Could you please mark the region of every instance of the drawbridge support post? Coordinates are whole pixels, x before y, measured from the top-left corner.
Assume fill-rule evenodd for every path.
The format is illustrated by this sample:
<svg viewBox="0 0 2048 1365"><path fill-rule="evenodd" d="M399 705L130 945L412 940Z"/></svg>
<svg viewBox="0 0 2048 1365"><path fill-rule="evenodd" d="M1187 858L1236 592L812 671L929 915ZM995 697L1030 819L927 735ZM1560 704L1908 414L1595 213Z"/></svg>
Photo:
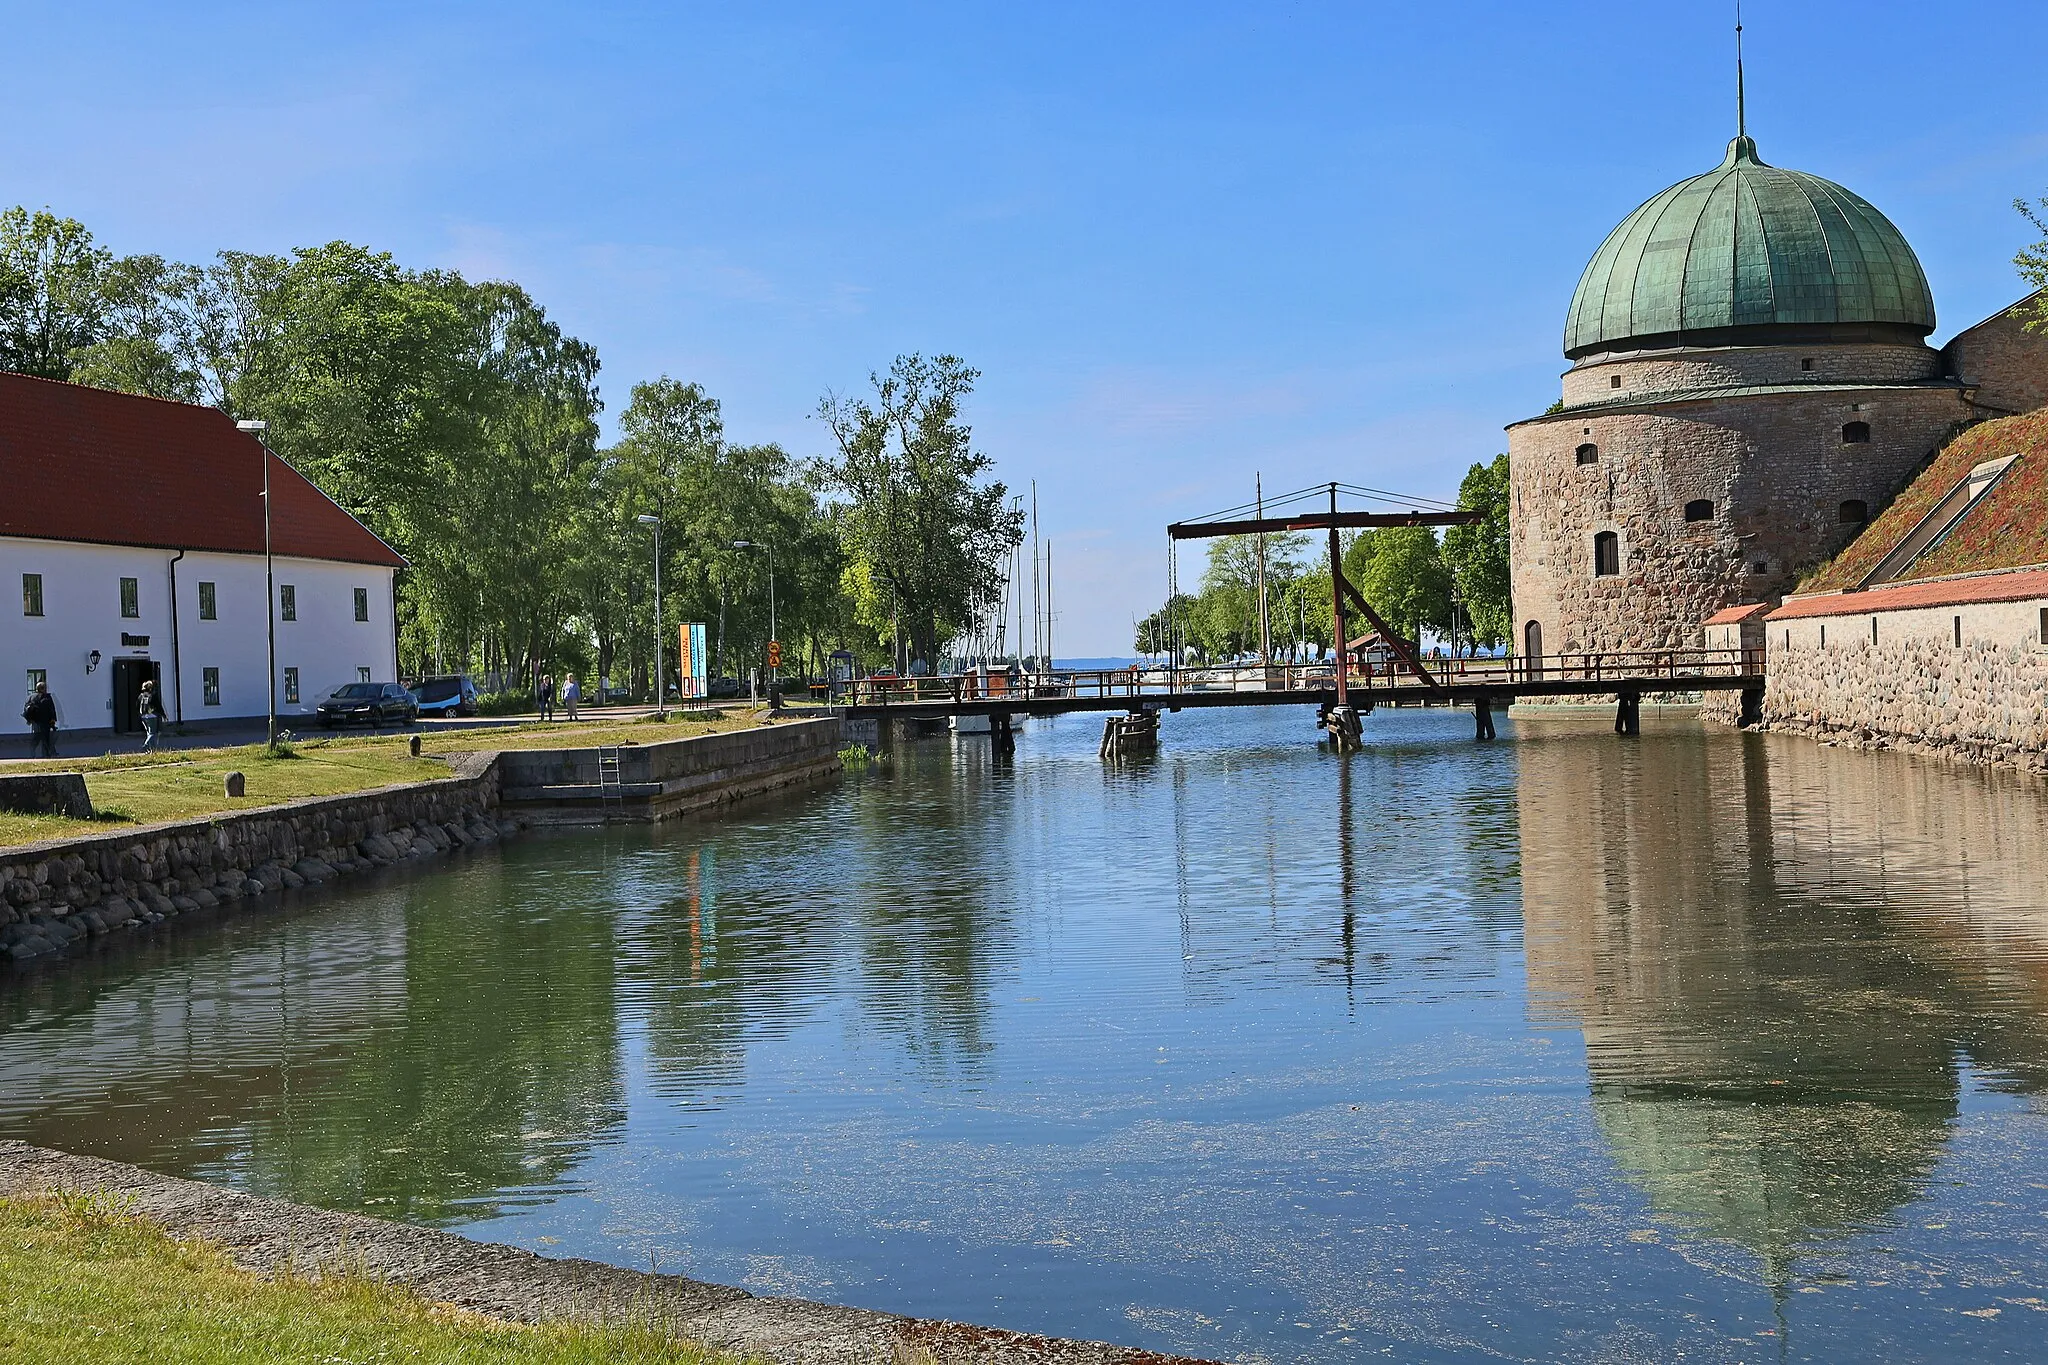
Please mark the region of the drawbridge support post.
<svg viewBox="0 0 2048 1365"><path fill-rule="evenodd" d="M1116 760L1136 751L1156 748L1158 729L1158 711L1146 709L1134 711L1126 716L1110 716L1106 718L1098 755L1103 759Z"/></svg>
<svg viewBox="0 0 2048 1365"><path fill-rule="evenodd" d="M1489 695L1483 693L1475 698L1474 706L1475 724L1475 741L1490 741L1496 738L1495 724L1492 712L1491 699Z"/></svg>
<svg viewBox="0 0 2048 1365"><path fill-rule="evenodd" d="M1324 720L1324 727L1330 738L1332 746L1339 752L1353 752L1362 748L1362 725L1360 711L1352 705L1337 705L1330 708Z"/></svg>
<svg viewBox="0 0 2048 1365"><path fill-rule="evenodd" d="M1009 714L1005 712L998 712L991 716L991 741L993 752L1000 754L1015 754L1015 738Z"/></svg>
<svg viewBox="0 0 2048 1365"><path fill-rule="evenodd" d="M1625 691L1619 694L1615 726L1615 733L1626 736L1640 736L1640 692Z"/></svg>

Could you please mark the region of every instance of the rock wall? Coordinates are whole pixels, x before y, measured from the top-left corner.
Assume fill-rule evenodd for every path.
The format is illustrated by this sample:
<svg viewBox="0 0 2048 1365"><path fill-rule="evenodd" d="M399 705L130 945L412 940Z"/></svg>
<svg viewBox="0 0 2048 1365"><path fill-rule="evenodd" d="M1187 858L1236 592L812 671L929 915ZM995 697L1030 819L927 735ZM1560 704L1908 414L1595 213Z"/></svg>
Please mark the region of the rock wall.
<svg viewBox="0 0 2048 1365"><path fill-rule="evenodd" d="M542 822L563 824L658 820L827 776L840 768L841 721L836 717L823 717L644 745L623 745L618 750L618 788L608 796L603 787L597 750L509 750L499 755L502 800L507 809L517 809Z"/></svg>
<svg viewBox="0 0 2048 1365"><path fill-rule="evenodd" d="M498 774L488 755L462 775L428 783L307 801L187 822L0 849L0 951L19 960L128 926L149 923L465 846L494 842L518 827L497 817Z"/></svg>
<svg viewBox="0 0 2048 1365"><path fill-rule="evenodd" d="M1875 512L1974 411L1953 387L1830 388L1816 385L1811 391L1789 390L1685 401L1656 401L1548 416L1510 427L1510 532L1517 649L1525 649L1528 623L1539 624L1545 653L1693 647L1703 620L1725 606L1770 599L1793 588L1801 572L1852 540L1861 523L1842 521L1842 504L1854 499ZM1596 575L1594 541L1601 531L1618 536L1620 573ZM1851 420L1869 424L1870 441L1845 444L1841 432ZM1687 522L1685 506L1698 499L1711 504L1711 517ZM1595 452L1582 464L1576 452L1583 445Z"/></svg>
<svg viewBox="0 0 2048 1365"><path fill-rule="evenodd" d="M2041 642L2041 602L1979 604L1771 622L1763 723L1768 727L1873 747L1896 748L2048 773L2048 647Z"/></svg>

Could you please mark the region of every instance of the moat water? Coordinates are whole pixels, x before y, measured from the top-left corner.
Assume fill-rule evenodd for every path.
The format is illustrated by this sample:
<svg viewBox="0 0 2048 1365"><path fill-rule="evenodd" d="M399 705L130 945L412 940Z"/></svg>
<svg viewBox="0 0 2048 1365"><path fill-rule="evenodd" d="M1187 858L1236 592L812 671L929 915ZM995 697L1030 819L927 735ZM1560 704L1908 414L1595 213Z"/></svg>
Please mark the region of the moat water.
<svg viewBox="0 0 2048 1365"><path fill-rule="evenodd" d="M910 744L875 772L705 823L548 836L0 978L0 1134L507 1243L803 1296L1234 1360L2039 1361L2048 1337L2048 783L1649 718L1640 739L1617 739L1605 717L1503 723L1500 743L1475 746L1464 714L1376 713L1359 755L1318 751L1305 713L1173 715L1157 758L1106 769L1086 719L1032 725L1008 764L974 741Z"/></svg>

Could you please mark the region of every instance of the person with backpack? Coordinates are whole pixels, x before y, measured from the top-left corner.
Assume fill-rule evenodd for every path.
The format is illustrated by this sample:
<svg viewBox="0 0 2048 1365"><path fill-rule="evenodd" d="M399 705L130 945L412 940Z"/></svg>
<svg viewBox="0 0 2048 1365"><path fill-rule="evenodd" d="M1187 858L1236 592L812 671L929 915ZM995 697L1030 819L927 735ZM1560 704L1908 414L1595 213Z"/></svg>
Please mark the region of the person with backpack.
<svg viewBox="0 0 2048 1365"><path fill-rule="evenodd" d="M165 715L154 679L143 681L138 698L138 707L144 734L142 752L150 752L154 750L159 740Z"/></svg>
<svg viewBox="0 0 2048 1365"><path fill-rule="evenodd" d="M54 734L57 722L56 705L48 691L47 683L39 681L22 711L23 719L29 724L33 737L30 756L54 758L58 756L54 746Z"/></svg>

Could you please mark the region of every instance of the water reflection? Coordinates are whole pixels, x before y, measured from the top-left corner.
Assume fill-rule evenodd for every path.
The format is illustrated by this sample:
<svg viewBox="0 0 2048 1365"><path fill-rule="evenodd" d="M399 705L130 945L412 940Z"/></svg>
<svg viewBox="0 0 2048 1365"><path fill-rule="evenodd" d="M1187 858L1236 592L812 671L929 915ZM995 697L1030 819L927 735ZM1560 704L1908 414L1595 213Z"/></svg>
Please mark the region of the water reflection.
<svg viewBox="0 0 2048 1365"><path fill-rule="evenodd" d="M1412 1357L1748 1359L1725 1343L1773 1327L1773 1288L1793 1323L1846 1359L1921 1340L1943 1286L2000 1283L2048 1300L2048 1265L2021 1189L2048 1182L2048 1141L2032 1105L2048 1073L2048 929L2032 865L2048 823L2039 785L1763 737L1518 722L1513 739L1475 746L1463 716L1390 713L1351 756L1316 751L1308 727L1250 715L1175 717L1157 756L1112 767L1096 760L1093 727L1033 729L1012 763L975 744L910 745L864 779L696 824L526 839L425 872L113 951L0 983L0 1133L510 1241L833 1299L1226 1357L1348 1362L1369 1346ZM1834 1287L1883 1284L1906 1256L1922 1269L1912 1291ZM1982 1332L2025 1338L2020 1307Z"/></svg>
<svg viewBox="0 0 2048 1365"><path fill-rule="evenodd" d="M2041 966L2047 924L2035 910L2027 858L2048 828L2040 793L2001 775L1949 771L1889 755L1839 755L1804 742L1752 735L1726 742L1688 729L1646 734L1639 745L1589 745L1526 726L1522 740L1540 751L1519 774L1523 896L1532 1012L1584 1032L1594 1114L1618 1161L1663 1214L1756 1252L1773 1282L1784 1279L1798 1247L1882 1224L1921 1195L1956 1120L1966 1068L2016 1092L2037 1093L2048 1074L2048 1002L2025 978Z"/></svg>

